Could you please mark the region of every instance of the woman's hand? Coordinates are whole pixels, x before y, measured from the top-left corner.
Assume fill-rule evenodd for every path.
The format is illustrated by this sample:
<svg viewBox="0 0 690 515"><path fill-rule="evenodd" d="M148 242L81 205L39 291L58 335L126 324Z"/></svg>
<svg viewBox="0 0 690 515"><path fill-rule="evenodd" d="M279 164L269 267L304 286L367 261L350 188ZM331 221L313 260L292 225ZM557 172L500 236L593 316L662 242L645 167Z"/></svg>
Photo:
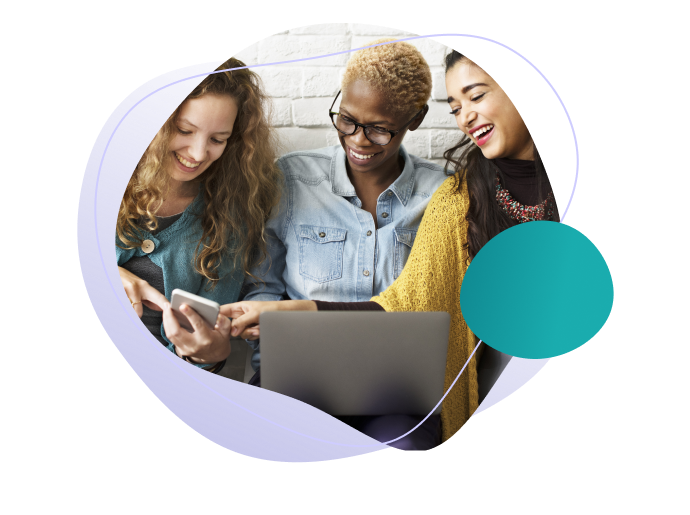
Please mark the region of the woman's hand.
<svg viewBox="0 0 690 515"><path fill-rule="evenodd" d="M194 329L192 333L181 327L169 303L163 310L163 323L166 336L175 346L176 353L180 356L186 356L199 363L216 363L222 361L228 357L231 350L230 337L231 323L229 319L221 314L218 316L215 327L211 328L192 308L185 304L180 306L180 312L186 316Z"/></svg>
<svg viewBox="0 0 690 515"><path fill-rule="evenodd" d="M308 300L288 300L286 301L246 301L229 304L221 306L220 313L228 317L232 318L232 326L231 335L235 336L239 335L242 339L254 340L258 339L260 335L259 320L260 314L267 311L317 311L316 302Z"/></svg>
<svg viewBox="0 0 690 515"><path fill-rule="evenodd" d="M138 317L142 318L143 312L143 308L142 303L151 309L162 312L165 305L169 304L165 296L145 281L122 267L118 267L121 280L127 296Z"/></svg>

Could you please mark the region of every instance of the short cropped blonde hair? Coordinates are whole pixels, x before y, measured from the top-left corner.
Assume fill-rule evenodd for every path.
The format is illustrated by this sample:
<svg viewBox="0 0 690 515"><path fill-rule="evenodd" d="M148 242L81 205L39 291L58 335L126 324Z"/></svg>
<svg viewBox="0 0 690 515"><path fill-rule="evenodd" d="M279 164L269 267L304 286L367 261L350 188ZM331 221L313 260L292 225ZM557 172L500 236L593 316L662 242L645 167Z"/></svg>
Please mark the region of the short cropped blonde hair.
<svg viewBox="0 0 690 515"><path fill-rule="evenodd" d="M364 80L378 91L385 94L390 106L394 111L411 113L422 108L430 98L432 86L431 72L426 61L420 52L412 45L406 42L396 42L370 48L366 48L353 53L347 64L342 83L342 90L345 91L350 84L360 79ZM366 45L372 45L396 40L390 37L373 41Z"/></svg>

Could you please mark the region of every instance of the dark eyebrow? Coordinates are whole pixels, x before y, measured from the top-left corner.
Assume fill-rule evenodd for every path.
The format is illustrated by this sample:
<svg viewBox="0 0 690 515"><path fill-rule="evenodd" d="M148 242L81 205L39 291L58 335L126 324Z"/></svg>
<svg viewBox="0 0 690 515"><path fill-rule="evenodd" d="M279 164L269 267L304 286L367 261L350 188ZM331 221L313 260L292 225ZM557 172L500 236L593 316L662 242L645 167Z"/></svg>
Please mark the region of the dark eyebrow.
<svg viewBox="0 0 690 515"><path fill-rule="evenodd" d="M181 117L178 121L183 122L197 129L198 129L198 127L186 119L182 118ZM215 133L213 134L220 135L231 135L231 132L229 131L224 131Z"/></svg>
<svg viewBox="0 0 690 515"><path fill-rule="evenodd" d="M372 125L383 124L392 125L394 124L389 121L383 120L379 121L375 121L365 125ZM345 112L342 114L344 114L353 120L356 121L349 112L345 109L341 107L340 110Z"/></svg>
<svg viewBox="0 0 690 515"><path fill-rule="evenodd" d="M476 87L483 86L488 86L487 84L483 83L474 83L464 87L461 91L462 94L465 94L471 90ZM450 103L454 101L454 97L450 96L447 98L447 102Z"/></svg>

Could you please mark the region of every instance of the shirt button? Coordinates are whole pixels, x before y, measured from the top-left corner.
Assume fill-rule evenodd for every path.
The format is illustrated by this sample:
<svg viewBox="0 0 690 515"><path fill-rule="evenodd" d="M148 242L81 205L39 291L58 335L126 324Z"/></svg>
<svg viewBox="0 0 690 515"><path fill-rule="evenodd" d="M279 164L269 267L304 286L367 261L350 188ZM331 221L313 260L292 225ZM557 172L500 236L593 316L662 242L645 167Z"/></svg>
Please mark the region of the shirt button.
<svg viewBox="0 0 690 515"><path fill-rule="evenodd" d="M371 273L367 270L364 270L363 273L364 276L368 277L370 274Z"/></svg>
<svg viewBox="0 0 690 515"><path fill-rule="evenodd" d="M393 195L393 192L392 191L388 191L387 196L389 197Z"/></svg>
<svg viewBox="0 0 690 515"><path fill-rule="evenodd" d="M325 232L320 232L319 235L319 237L324 238L326 236Z"/></svg>
<svg viewBox="0 0 690 515"><path fill-rule="evenodd" d="M384 212L383 214L382 212L382 217L385 218L386 218L390 215L388 213Z"/></svg>
<svg viewBox="0 0 690 515"><path fill-rule="evenodd" d="M147 254L151 253L154 249L155 247L155 243L154 245L153 241L147 239L142 242L141 248L143 252Z"/></svg>
<svg viewBox="0 0 690 515"><path fill-rule="evenodd" d="M372 234L372 231L370 230L368 231L367 231L366 235L369 236L373 235Z"/></svg>

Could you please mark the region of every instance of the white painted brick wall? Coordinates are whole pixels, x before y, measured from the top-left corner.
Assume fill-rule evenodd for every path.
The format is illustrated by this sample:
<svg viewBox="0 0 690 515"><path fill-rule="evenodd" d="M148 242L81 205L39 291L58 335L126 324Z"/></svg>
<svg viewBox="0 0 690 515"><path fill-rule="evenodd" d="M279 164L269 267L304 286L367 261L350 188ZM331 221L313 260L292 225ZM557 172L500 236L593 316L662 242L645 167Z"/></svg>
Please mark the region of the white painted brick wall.
<svg viewBox="0 0 690 515"><path fill-rule="evenodd" d="M293 119L296 126L301 127L321 127L332 128L332 123L328 115L328 109L332 103L332 99L328 97L316 97L312 98L302 98L293 100Z"/></svg>
<svg viewBox="0 0 690 515"><path fill-rule="evenodd" d="M349 24L349 32L354 35L379 36L412 36L413 34L401 31L397 29L378 26L365 24Z"/></svg>
<svg viewBox="0 0 690 515"><path fill-rule="evenodd" d="M257 73L261 76L267 93L270 97L278 97L297 98L301 97L301 93L303 70L297 67L293 68L278 65L272 66L256 68Z"/></svg>
<svg viewBox="0 0 690 515"><path fill-rule="evenodd" d="M289 34L304 35L347 35L349 32L348 24L344 23L338 24L323 24L301 27L289 30Z"/></svg>
<svg viewBox="0 0 690 515"><path fill-rule="evenodd" d="M438 69L432 68L432 76L433 84L431 98L434 100L439 101L446 102L448 97L445 86L445 73L443 68Z"/></svg>
<svg viewBox="0 0 690 515"><path fill-rule="evenodd" d="M345 65L351 54L347 53L327 58L256 68L274 105L272 121L278 132L285 152L317 148L338 143L337 134L326 113L339 89ZM296 28L267 38L239 52L236 56L248 65L300 59L362 47L375 40L384 37L404 38L414 35L395 29L370 25L341 23L316 25ZM410 40L420 51L431 68L433 83L429 112L418 131L406 133L404 144L410 153L443 164L442 152L459 141L461 135L447 105L443 67L443 59L448 49L431 39Z"/></svg>
<svg viewBox="0 0 690 515"><path fill-rule="evenodd" d="M292 99L288 98L272 98L272 105L273 115L271 118L272 125L276 127L289 127L293 126L292 109Z"/></svg>

